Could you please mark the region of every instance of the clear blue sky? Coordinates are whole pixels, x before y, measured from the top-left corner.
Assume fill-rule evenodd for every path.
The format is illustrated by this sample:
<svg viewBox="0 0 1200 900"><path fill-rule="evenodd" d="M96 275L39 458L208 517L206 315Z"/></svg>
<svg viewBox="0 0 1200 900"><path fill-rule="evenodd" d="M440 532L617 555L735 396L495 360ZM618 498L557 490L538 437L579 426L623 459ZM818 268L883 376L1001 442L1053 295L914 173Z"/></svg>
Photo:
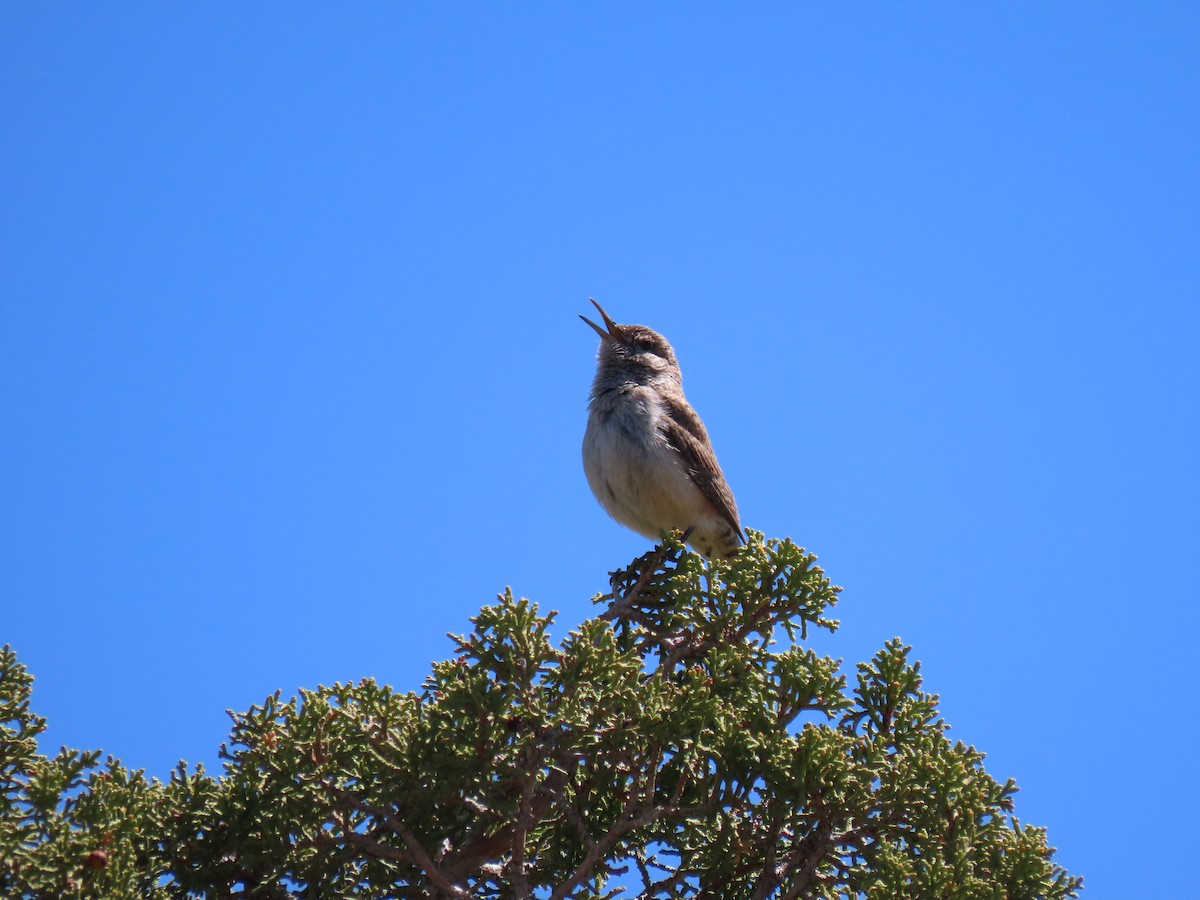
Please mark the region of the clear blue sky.
<svg viewBox="0 0 1200 900"><path fill-rule="evenodd" d="M1017 778L1019 817L1048 827L1062 863L1087 878L1090 898L1144 896L1147 875L1176 897L1200 891L1174 843L1194 831L1200 426L1200 7L1194 3L979 3L848 9L822 4L365 4L360 6L64 3L10 5L0 26L0 371L4 428L0 432L0 632L36 675L35 706L52 723L46 746L98 747L161 777L181 758L211 762L227 730L226 708L243 709L272 692L368 676L413 689L476 610L506 586L560 612L561 632L593 612L588 598L647 543L609 520L589 494L578 457L597 338L577 317L595 295L618 320L649 324L671 339L748 525L812 548L844 591L843 630L821 648L853 664L897 634L912 644L956 738L985 750L992 775Z"/></svg>

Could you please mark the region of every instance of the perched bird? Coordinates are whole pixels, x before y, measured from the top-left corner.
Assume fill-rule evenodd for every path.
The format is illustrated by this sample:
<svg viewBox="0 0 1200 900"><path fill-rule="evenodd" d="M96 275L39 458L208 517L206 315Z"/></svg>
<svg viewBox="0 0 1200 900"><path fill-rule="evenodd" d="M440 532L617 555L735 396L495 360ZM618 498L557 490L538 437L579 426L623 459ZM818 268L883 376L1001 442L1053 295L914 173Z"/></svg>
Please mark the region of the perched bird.
<svg viewBox="0 0 1200 900"><path fill-rule="evenodd" d="M582 448L584 467L591 490L607 512L620 523L653 540L674 529L691 530L686 541L708 558L731 555L744 539L734 498L722 473L703 422L684 396L680 370L671 346L663 336L643 325L617 325L593 299L607 329L580 315L600 336L596 373L589 398L588 420Z"/></svg>

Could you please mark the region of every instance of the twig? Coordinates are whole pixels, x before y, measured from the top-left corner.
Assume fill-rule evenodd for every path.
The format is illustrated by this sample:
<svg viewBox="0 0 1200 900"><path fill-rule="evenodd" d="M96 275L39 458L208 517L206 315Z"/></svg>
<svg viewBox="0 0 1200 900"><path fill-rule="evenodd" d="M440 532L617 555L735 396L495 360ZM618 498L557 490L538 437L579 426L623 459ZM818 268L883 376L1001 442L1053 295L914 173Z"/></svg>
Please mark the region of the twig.
<svg viewBox="0 0 1200 900"><path fill-rule="evenodd" d="M614 601L607 610L598 617L602 620L610 621L616 618L627 617L632 618L640 624L645 625L652 623L650 618L634 612L634 604L650 581L671 554L672 550L665 542L658 545L634 584L621 595L619 599L615 597L616 591L614 587ZM681 540L685 542L694 529L689 527L682 535Z"/></svg>

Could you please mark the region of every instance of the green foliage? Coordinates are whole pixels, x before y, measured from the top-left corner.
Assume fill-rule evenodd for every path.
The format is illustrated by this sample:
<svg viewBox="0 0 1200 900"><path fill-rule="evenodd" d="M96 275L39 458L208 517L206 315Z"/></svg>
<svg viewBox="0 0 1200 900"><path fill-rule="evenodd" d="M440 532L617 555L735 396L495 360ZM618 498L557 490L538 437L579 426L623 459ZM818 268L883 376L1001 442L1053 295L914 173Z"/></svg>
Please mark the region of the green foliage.
<svg viewBox="0 0 1200 900"><path fill-rule="evenodd" d="M53 759L37 753L37 737L45 730L45 721L29 710L32 679L7 645L0 650L0 897L45 900L75 897L113 898L166 897L148 880L151 869L149 832L155 789L138 773L130 773L111 758L100 767L98 751L84 752L62 749Z"/></svg>
<svg viewBox="0 0 1200 900"><path fill-rule="evenodd" d="M754 533L734 559L711 565L672 541L612 575L612 592L594 598L602 610L555 645L549 637L553 616L508 592L476 616L451 659L435 664L420 693L398 693L371 680L316 689L284 702L278 693L235 719L219 777L181 765L164 785L89 752L39 756L35 740L45 725L28 708L31 679L7 648L0 655L0 893L4 897L304 897L605 898L624 892L655 898L1061 898L1077 896L1080 881L1052 863L1044 832L1011 817L1014 784L993 781L976 749L952 742L906 646L892 640L859 669L851 691L836 662L802 646L809 628L837 629L829 615L839 591L801 548Z"/></svg>

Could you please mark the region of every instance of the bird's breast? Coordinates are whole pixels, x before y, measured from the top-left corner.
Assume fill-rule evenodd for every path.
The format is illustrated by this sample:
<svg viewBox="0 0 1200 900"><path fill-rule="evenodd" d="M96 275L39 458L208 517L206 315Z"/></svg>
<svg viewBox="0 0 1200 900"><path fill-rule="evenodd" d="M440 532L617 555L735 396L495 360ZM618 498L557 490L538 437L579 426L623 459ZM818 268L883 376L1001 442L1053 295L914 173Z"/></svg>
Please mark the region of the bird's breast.
<svg viewBox="0 0 1200 900"><path fill-rule="evenodd" d="M619 522L652 539L670 528L683 528L695 521L697 513L709 505L689 476L678 454L666 441L659 423L666 413L650 392L629 391L618 397L595 397L591 405L583 445L583 461L589 486L606 511Z"/></svg>
<svg viewBox="0 0 1200 900"><path fill-rule="evenodd" d="M609 392L594 399L589 408L588 431L596 429L604 432L606 441L629 444L623 452L637 452L639 448L643 450L652 450L665 443L660 426L661 419L665 414L661 408L661 402L653 390L631 387L620 391Z"/></svg>

